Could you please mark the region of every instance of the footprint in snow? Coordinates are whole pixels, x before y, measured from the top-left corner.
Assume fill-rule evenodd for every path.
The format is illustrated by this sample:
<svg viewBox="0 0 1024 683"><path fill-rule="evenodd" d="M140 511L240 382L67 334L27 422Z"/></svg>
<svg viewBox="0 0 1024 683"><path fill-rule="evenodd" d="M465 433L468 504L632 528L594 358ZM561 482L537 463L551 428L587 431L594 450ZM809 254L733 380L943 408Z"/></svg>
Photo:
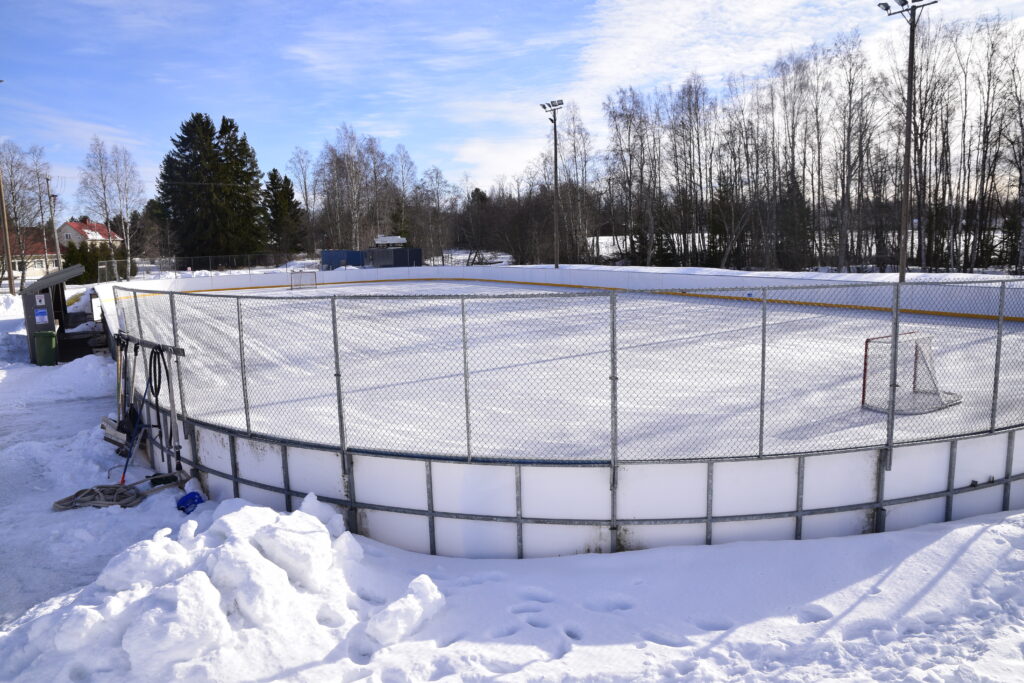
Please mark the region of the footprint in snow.
<svg viewBox="0 0 1024 683"><path fill-rule="evenodd" d="M730 620L715 618L694 621L695 625L701 630L709 632L725 631L733 628L733 624Z"/></svg>
<svg viewBox="0 0 1024 683"><path fill-rule="evenodd" d="M520 598L524 600L545 603L549 603L554 601L555 597L551 592L539 587L534 587L526 587L519 592Z"/></svg>
<svg viewBox="0 0 1024 683"><path fill-rule="evenodd" d="M612 595L587 600L582 604L586 609L598 612L609 612L630 610L634 607L634 603L628 598L623 596Z"/></svg>
<svg viewBox="0 0 1024 683"><path fill-rule="evenodd" d="M816 604L810 604L801 608L797 615L798 622L802 624L811 623L815 623L831 619L834 615L832 611L822 605Z"/></svg>

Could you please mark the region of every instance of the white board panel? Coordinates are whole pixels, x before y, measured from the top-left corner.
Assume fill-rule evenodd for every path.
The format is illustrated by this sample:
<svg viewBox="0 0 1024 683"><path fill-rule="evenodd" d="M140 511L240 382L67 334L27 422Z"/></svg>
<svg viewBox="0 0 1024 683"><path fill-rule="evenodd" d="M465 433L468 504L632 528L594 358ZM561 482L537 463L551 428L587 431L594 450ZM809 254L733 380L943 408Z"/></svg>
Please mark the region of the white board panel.
<svg viewBox="0 0 1024 683"><path fill-rule="evenodd" d="M440 511L462 513L507 516L516 516L515 487L515 471L513 466L496 466L434 462L432 466L433 495L434 509Z"/></svg>
<svg viewBox="0 0 1024 683"><path fill-rule="evenodd" d="M389 545L419 553L429 553L429 536L427 518L423 516L372 510L362 510L359 515L360 522L359 531L373 539Z"/></svg>
<svg viewBox="0 0 1024 683"><path fill-rule="evenodd" d="M285 510L285 495L265 490L240 483L239 490L239 497L258 505L264 505L279 511Z"/></svg>
<svg viewBox="0 0 1024 683"><path fill-rule="evenodd" d="M973 516L1001 511L1003 490L1003 486L994 486L979 490L956 495L953 500L952 519L956 520Z"/></svg>
<svg viewBox="0 0 1024 683"><path fill-rule="evenodd" d="M808 510L871 502L876 498L875 483L878 455L877 451L858 451L856 452L832 454L805 458L803 501L803 509Z"/></svg>
<svg viewBox="0 0 1024 683"><path fill-rule="evenodd" d="M226 435L196 427L195 436L201 464L230 476L231 470L229 439ZM232 482L228 479L209 474L204 475L208 492L213 500L224 500L234 497Z"/></svg>
<svg viewBox="0 0 1024 683"><path fill-rule="evenodd" d="M356 455L353 459L353 470L356 501L422 510L427 510L426 473L424 461Z"/></svg>
<svg viewBox="0 0 1024 683"><path fill-rule="evenodd" d="M972 481L980 483L1003 478L1005 474L1008 435L1004 433L959 441L957 445L956 468L954 479L954 486L958 488L970 485Z"/></svg>
<svg viewBox="0 0 1024 683"><path fill-rule="evenodd" d="M260 441L241 438L236 438L236 458L238 465L239 476L252 481L279 486L283 486L283 473L281 455L281 446Z"/></svg>
<svg viewBox="0 0 1024 683"><path fill-rule="evenodd" d="M947 488L949 454L950 446L949 442L936 443L894 448L892 462L892 469L885 473L884 496L886 500L942 491Z"/></svg>
<svg viewBox="0 0 1024 683"><path fill-rule="evenodd" d="M515 524L472 520L437 518L435 522L435 532L436 550L439 555L479 559L492 558L504 558L509 559L517 557L517 537Z"/></svg>
<svg viewBox="0 0 1024 683"><path fill-rule="evenodd" d="M340 453L333 451L325 451L293 447L288 447L289 482L291 490L306 493L312 492L318 495L342 500L347 499L344 487L342 463Z"/></svg>
<svg viewBox="0 0 1024 683"><path fill-rule="evenodd" d="M610 552L610 533L607 527L599 527L588 525L568 525L526 524L523 528L524 557L546 557L597 552Z"/></svg>
<svg viewBox="0 0 1024 683"><path fill-rule="evenodd" d="M855 535L867 533L873 530L873 512L867 511L854 511L804 516L802 526L802 539L808 539Z"/></svg>
<svg viewBox="0 0 1024 683"><path fill-rule="evenodd" d="M717 522L712 525L712 543L717 544L741 541L780 540L791 540L795 538L795 520L791 518L726 522Z"/></svg>
<svg viewBox="0 0 1024 683"><path fill-rule="evenodd" d="M689 524L657 525L633 525L625 524L620 527L620 542L625 550L637 550L660 547L684 545L704 545L706 536L706 528L704 523L693 523Z"/></svg>
<svg viewBox="0 0 1024 683"><path fill-rule="evenodd" d="M904 529L925 524L945 521L945 498L932 499L888 507L886 517L886 530L890 531Z"/></svg>
<svg viewBox="0 0 1024 683"><path fill-rule="evenodd" d="M610 471L603 467L540 467L522 466L521 472L523 516L554 519L586 519L603 520L610 519L611 508L610 485Z"/></svg>
<svg viewBox="0 0 1024 683"><path fill-rule="evenodd" d="M713 473L713 516L719 516L794 511L796 506L798 462L795 458L749 460L715 463Z"/></svg>
<svg viewBox="0 0 1024 683"><path fill-rule="evenodd" d="M681 518L706 516L707 463L651 464L632 464L620 466L618 476L618 515L620 520Z"/></svg>

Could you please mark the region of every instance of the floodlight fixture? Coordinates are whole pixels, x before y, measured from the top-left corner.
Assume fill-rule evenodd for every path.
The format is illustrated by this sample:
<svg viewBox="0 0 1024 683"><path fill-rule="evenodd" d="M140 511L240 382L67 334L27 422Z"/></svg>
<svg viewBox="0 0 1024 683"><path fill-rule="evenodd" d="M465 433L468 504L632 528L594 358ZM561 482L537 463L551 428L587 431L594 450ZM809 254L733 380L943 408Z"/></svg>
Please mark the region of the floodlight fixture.
<svg viewBox="0 0 1024 683"><path fill-rule="evenodd" d="M554 267L558 269L560 260L559 247L558 208L558 143L557 120L557 111L565 104L562 99L548 101L540 105L545 112L551 114L549 120L553 125L553 142L554 150L553 161L554 183L553 222L553 255Z"/></svg>
<svg viewBox="0 0 1024 683"><path fill-rule="evenodd" d="M895 0L898 5L905 8L908 4L908 0Z"/></svg>
<svg viewBox="0 0 1024 683"><path fill-rule="evenodd" d="M889 4L884 2L881 2L877 4L879 8L886 12L889 12L891 8Z"/></svg>

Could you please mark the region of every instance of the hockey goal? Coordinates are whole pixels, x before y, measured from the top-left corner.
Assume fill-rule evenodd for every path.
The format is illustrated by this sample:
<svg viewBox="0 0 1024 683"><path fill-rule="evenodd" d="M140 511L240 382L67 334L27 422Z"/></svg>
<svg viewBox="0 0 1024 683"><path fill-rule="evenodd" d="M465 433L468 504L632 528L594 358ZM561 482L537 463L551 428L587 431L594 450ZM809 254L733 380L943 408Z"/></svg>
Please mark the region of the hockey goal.
<svg viewBox="0 0 1024 683"><path fill-rule="evenodd" d="M309 269L303 269L299 270L294 270L290 271L290 289L313 288L317 288L317 271Z"/></svg>
<svg viewBox="0 0 1024 683"><path fill-rule="evenodd" d="M894 413L899 414L920 414L940 410L960 403L962 399L960 395L940 389L932 348L932 337L915 332L906 332L894 337L890 335L871 338L865 340L862 393L862 407L883 412L888 412L890 396L890 369L895 341L896 364Z"/></svg>

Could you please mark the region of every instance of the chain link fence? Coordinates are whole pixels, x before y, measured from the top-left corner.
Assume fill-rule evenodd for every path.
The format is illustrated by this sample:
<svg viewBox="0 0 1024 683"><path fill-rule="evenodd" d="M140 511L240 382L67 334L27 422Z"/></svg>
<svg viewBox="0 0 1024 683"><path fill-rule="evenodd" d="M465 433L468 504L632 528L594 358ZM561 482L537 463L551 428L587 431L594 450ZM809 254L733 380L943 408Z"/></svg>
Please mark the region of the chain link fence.
<svg viewBox="0 0 1024 683"><path fill-rule="evenodd" d="M132 279L162 279L190 277L194 274L215 272L236 273L250 273L258 271L286 268L319 268L320 260L316 254L292 253L265 253L253 254L183 257L132 257L130 266L127 259L101 261L97 265L97 282L107 282Z"/></svg>
<svg viewBox="0 0 1024 683"><path fill-rule="evenodd" d="M114 287L121 328L131 336L184 349L173 370L182 412L191 419L249 434L332 448L439 456L455 459L554 462L638 462L750 457L880 448L1024 426L1024 283L1015 279L980 282L824 285L773 288L423 296L386 295L289 297L167 293ZM908 392L935 385L959 399L958 403L920 414L903 414L898 404ZM885 344L885 357L867 364L869 339L925 339L918 344ZM881 408L862 405L866 381L890 391Z"/></svg>

